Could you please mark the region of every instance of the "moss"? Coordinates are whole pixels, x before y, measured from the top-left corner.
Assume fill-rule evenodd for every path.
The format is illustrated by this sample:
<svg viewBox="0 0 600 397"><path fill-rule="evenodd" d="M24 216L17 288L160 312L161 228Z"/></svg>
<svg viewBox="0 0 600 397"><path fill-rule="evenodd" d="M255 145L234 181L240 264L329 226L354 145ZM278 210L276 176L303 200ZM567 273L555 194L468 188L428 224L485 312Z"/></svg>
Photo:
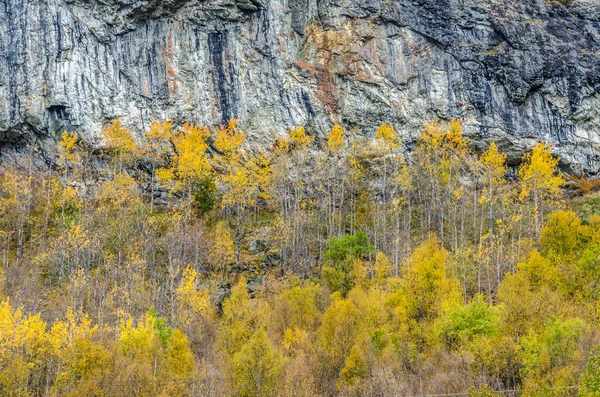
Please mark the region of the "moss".
<svg viewBox="0 0 600 397"><path fill-rule="evenodd" d="M584 222L587 222L592 215L596 214L600 214L600 193L595 193L590 195L574 199L569 203L578 216L581 217Z"/></svg>
<svg viewBox="0 0 600 397"><path fill-rule="evenodd" d="M491 49L487 51L487 55L490 56L491 56L504 49L506 45L506 42L503 42L499 44L491 48Z"/></svg>

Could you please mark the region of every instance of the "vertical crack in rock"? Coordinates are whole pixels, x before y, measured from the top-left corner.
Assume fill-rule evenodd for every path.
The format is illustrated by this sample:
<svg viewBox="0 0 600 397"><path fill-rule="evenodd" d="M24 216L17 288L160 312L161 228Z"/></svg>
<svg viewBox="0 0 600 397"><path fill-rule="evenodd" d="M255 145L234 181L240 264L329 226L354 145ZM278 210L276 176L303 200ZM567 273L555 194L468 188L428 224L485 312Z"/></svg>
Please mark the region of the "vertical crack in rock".
<svg viewBox="0 0 600 397"><path fill-rule="evenodd" d="M233 117L237 117L237 111L236 94L234 78L235 78L235 68L234 61L227 58L229 57L228 48L227 31L221 32L209 33L208 38L208 47L213 69L212 78L215 91L216 102L221 113L221 123L225 124Z"/></svg>

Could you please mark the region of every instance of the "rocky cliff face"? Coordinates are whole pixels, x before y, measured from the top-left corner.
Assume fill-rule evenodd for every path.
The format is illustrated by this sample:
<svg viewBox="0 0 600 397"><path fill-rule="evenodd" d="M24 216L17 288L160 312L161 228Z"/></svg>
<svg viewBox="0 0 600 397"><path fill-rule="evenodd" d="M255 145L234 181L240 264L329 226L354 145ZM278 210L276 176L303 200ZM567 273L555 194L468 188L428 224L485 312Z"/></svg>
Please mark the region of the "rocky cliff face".
<svg viewBox="0 0 600 397"><path fill-rule="evenodd" d="M576 0L567 6L544 0L19 0L0 0L0 141L4 155L25 142L49 147L60 130L77 130L90 143L99 143L98 133L106 121L118 116L125 124L143 131L153 119L169 119L215 125L237 116L248 133L250 146L264 146L293 126L304 125L316 133L325 133L336 120L369 136L382 121L392 122L408 142L417 135L425 120L461 118L477 147L484 148L491 139L499 143L514 161L538 140L552 141L566 168L575 173L600 171L600 5L598 0Z"/></svg>

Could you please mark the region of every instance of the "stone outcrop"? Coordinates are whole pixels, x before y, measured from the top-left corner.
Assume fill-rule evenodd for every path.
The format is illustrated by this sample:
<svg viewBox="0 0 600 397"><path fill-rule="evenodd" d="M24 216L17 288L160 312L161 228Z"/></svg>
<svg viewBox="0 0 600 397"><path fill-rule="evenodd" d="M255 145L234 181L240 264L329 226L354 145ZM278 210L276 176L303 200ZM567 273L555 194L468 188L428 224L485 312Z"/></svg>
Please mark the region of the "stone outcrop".
<svg viewBox="0 0 600 397"><path fill-rule="evenodd" d="M249 147L264 147L292 126L306 125L308 130L322 135L336 121L371 136L382 121L392 122L410 145L427 119L463 118L465 129L479 149L494 139L514 162L539 139L551 142L568 172L597 174L600 169L600 5L597 0L573 0L568 5L544 0L15 0L0 0L0 139L2 156L29 147L45 153L61 130L76 130L89 142L100 146L99 132L107 121L118 116L127 125L143 131L155 118L215 125L237 116L248 134Z"/></svg>

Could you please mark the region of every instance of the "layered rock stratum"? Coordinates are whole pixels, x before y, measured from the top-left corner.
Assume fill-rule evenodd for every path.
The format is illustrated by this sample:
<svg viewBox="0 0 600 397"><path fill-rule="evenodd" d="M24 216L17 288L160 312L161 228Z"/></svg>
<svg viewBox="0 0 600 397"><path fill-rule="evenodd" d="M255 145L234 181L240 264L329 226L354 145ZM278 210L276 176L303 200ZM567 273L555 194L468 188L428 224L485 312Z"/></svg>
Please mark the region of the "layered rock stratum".
<svg viewBox="0 0 600 397"><path fill-rule="evenodd" d="M324 134L335 120L366 135L373 135L380 122L392 122L409 146L428 119L463 118L465 130L477 148L485 148L492 139L498 143L513 163L538 140L551 141L564 169L574 173L597 174L600 169L600 6L599 0L575 0L567 4L542 0L31 0L0 0L0 141L4 158L30 147L43 153L63 130L76 130L90 144L101 145L99 133L107 121L119 116L124 124L142 132L155 118L216 125L236 116L247 133L249 147L267 147L272 140L296 125L304 125L315 134Z"/></svg>

